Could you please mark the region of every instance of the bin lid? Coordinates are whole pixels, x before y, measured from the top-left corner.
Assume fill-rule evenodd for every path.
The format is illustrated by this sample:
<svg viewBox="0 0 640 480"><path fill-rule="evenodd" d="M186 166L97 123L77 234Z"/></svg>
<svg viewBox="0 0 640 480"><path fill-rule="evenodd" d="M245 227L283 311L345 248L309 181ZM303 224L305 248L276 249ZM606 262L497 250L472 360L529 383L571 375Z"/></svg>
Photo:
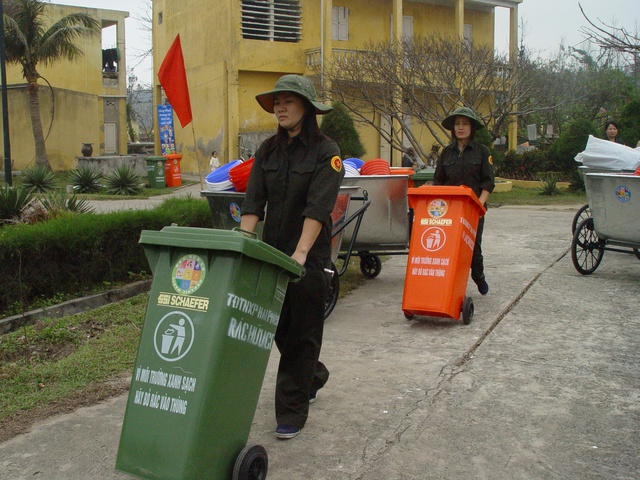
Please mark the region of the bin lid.
<svg viewBox="0 0 640 480"><path fill-rule="evenodd" d="M461 186L430 186L424 185L416 188L408 188L407 195L436 197L445 196L465 196L470 198L482 212L486 209L480 202L473 190L469 187L463 185Z"/></svg>
<svg viewBox="0 0 640 480"><path fill-rule="evenodd" d="M139 244L206 249L211 250L219 250L236 252L277 266L290 273L293 279L298 279L303 275L304 267L290 257L255 237L248 235L237 230L225 230L190 227L169 226L164 228L160 231L142 230Z"/></svg>
<svg viewBox="0 0 640 480"><path fill-rule="evenodd" d="M146 161L151 161L155 162L156 161L160 161L164 162L166 159L165 157L161 156L150 156L145 158Z"/></svg>
<svg viewBox="0 0 640 480"><path fill-rule="evenodd" d="M419 170L414 173L412 177L414 181L417 180L433 180L434 178L435 170L433 169L422 169L424 170Z"/></svg>

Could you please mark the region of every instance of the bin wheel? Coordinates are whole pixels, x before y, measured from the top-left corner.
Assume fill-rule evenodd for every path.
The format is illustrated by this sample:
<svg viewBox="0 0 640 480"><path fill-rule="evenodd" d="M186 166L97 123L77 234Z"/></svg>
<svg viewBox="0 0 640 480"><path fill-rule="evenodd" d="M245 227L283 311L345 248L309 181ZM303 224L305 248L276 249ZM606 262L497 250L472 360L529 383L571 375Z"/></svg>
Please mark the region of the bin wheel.
<svg viewBox="0 0 640 480"><path fill-rule="evenodd" d="M413 320L414 316L414 314L404 313L405 318L408 322L409 321Z"/></svg>
<svg viewBox="0 0 640 480"><path fill-rule="evenodd" d="M340 280L336 266L332 263L333 276L331 276L329 286L326 297L325 302L324 319L328 318L331 313L335 307L338 300L340 288Z"/></svg>
<svg viewBox="0 0 640 480"><path fill-rule="evenodd" d="M378 276L381 271L382 265L380 258L376 255L365 254L361 256L360 264L360 268L363 275L368 278L374 278Z"/></svg>
<svg viewBox="0 0 640 480"><path fill-rule="evenodd" d="M474 305L472 297L465 297L462 307L462 315L463 321L465 325L469 325L473 319L474 313Z"/></svg>
<svg viewBox="0 0 640 480"><path fill-rule="evenodd" d="M577 227L580 223L586 219L591 217L591 213L588 203L580 207L574 216L572 221L571 230L572 235L574 234Z"/></svg>
<svg viewBox="0 0 640 480"><path fill-rule="evenodd" d="M640 259L640 249L636 248L633 249L633 250L637 258Z"/></svg>
<svg viewBox="0 0 640 480"><path fill-rule="evenodd" d="M578 225L573 237L571 245L571 254L573 265L580 274L587 275L593 273L598 267L602 259L604 252L604 243L599 239L595 230L593 218L587 218Z"/></svg>
<svg viewBox="0 0 640 480"><path fill-rule="evenodd" d="M234 466L232 480L265 480L267 476L268 464L268 457L265 448L260 445L248 445L239 453Z"/></svg>

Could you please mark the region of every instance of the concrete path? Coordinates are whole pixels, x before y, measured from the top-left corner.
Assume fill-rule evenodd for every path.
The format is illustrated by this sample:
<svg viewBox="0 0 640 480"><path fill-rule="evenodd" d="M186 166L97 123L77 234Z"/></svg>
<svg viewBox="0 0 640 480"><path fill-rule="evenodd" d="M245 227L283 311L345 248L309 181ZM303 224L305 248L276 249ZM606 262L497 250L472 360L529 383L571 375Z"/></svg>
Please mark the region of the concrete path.
<svg viewBox="0 0 640 480"><path fill-rule="evenodd" d="M640 479L640 261L635 256L606 252L600 267L592 276L581 276L573 267L569 253L571 221L575 208L502 207L488 210L484 242L489 295L481 297L470 283L467 292L475 300L475 319L469 326L450 320L424 317L408 322L400 309L407 256L394 256L384 262L381 274L341 301L327 322L322 358L332 372L330 380L313 405L309 421L300 436L288 441L275 440L273 402L277 350L272 352L249 441L266 447L269 457L269 478L278 480L569 479ZM113 471L126 397L121 397L37 424L31 432L0 444L0 479L122 479L131 477Z"/></svg>

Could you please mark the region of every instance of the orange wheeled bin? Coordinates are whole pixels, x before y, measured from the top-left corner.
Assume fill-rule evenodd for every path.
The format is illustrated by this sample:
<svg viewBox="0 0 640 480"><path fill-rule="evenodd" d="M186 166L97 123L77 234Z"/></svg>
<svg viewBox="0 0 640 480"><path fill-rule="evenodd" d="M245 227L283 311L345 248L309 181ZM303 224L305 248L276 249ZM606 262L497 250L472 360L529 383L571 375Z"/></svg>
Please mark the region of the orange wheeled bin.
<svg viewBox="0 0 640 480"><path fill-rule="evenodd" d="M402 306L406 318L411 319L416 315L444 317L460 320L460 313L465 324L470 324L474 311L473 300L466 296L466 290L479 217L486 211L471 188L464 186L423 186L408 189L408 202L414 213L411 232Z"/></svg>
<svg viewBox="0 0 640 480"><path fill-rule="evenodd" d="M182 158L182 154L168 154L164 155L165 159L165 182L167 187L177 187L181 186L181 169L180 162Z"/></svg>

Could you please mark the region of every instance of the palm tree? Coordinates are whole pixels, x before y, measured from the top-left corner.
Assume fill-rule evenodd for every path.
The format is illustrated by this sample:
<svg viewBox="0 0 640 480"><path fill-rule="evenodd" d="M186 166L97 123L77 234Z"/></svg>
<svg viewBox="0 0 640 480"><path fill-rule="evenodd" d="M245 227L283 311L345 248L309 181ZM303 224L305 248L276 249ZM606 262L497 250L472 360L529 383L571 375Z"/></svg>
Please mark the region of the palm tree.
<svg viewBox="0 0 640 480"><path fill-rule="evenodd" d="M45 30L47 4L40 0L3 0L6 60L11 63L19 63L22 67L23 75L28 83L27 92L29 100L30 112L36 155L36 165L50 167L46 152L40 112L38 93L39 85L37 80L41 77L37 70L38 64L50 65L64 59L71 61L80 57L84 53L73 43L76 39L100 35L102 25L94 18L84 13L76 13L65 16Z"/></svg>

